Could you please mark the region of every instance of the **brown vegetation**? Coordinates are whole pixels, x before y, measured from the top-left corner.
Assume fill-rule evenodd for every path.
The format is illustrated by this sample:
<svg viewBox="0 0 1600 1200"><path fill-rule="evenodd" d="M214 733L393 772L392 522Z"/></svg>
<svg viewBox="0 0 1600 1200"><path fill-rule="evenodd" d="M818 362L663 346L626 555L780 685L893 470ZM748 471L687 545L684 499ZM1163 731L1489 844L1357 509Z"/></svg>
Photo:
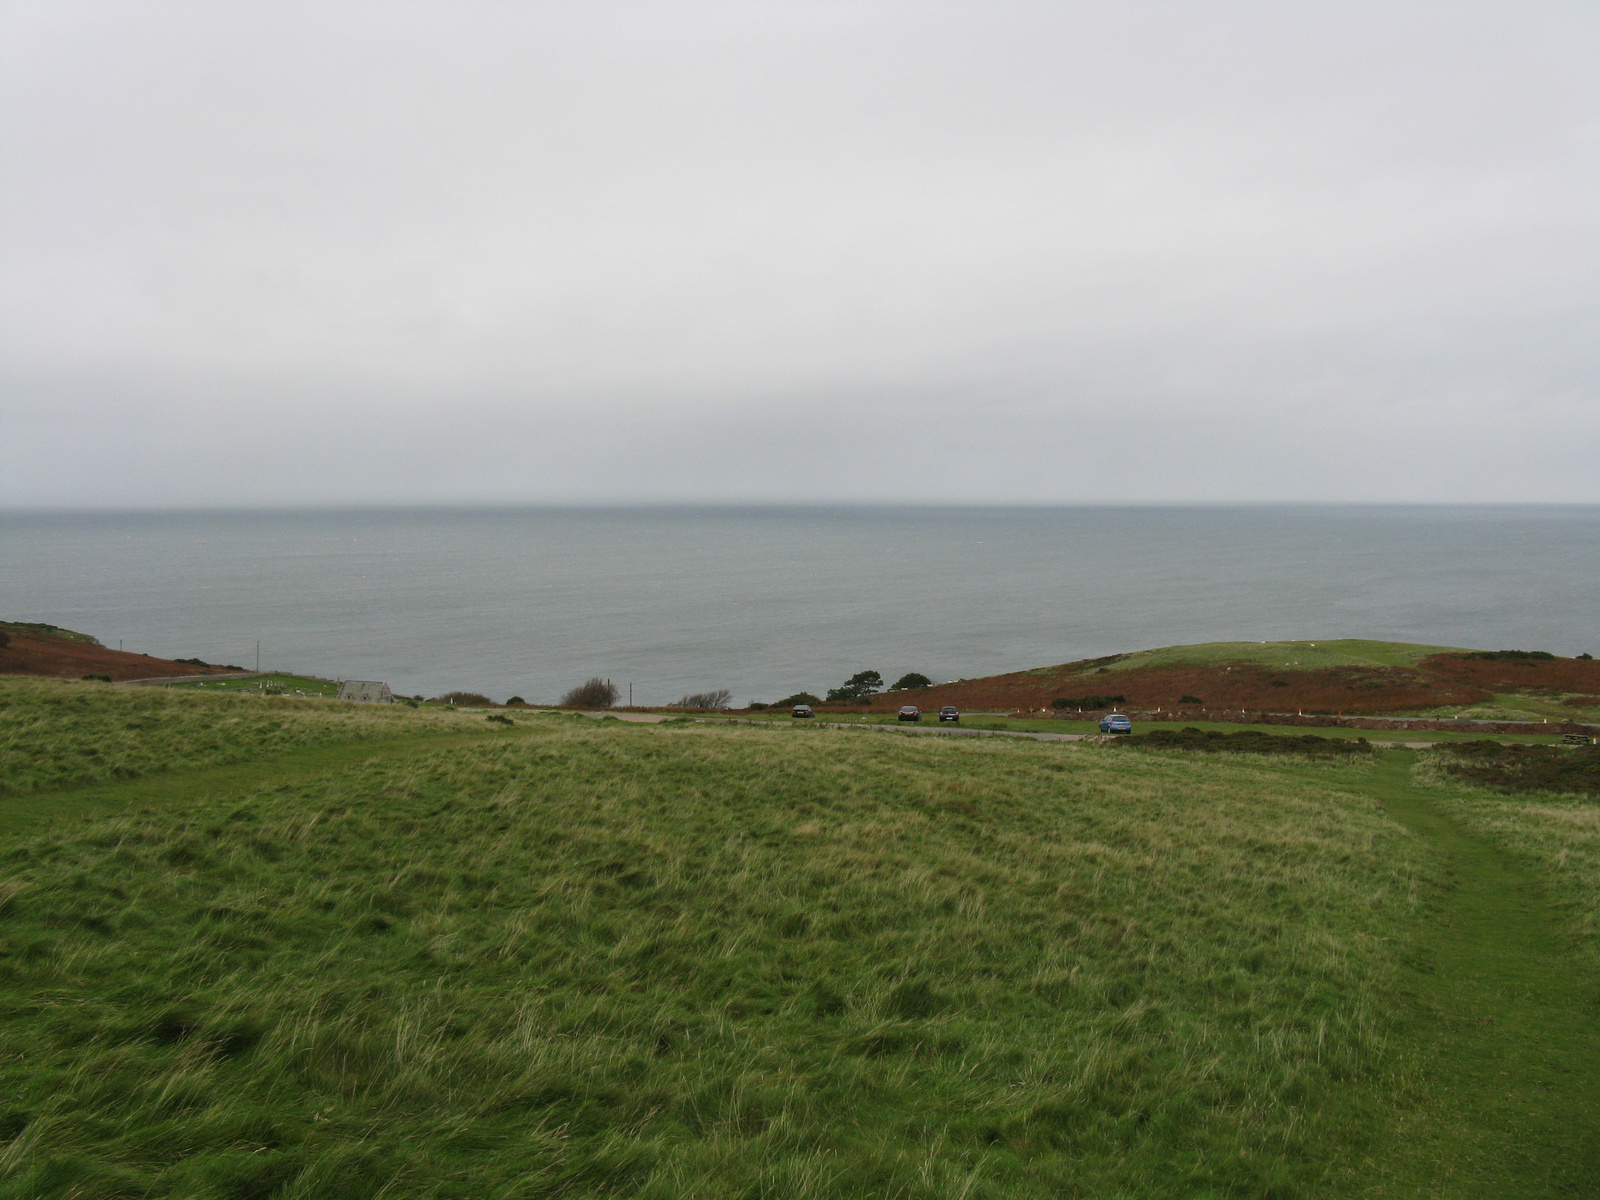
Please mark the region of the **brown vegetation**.
<svg viewBox="0 0 1600 1200"><path fill-rule="evenodd" d="M1492 699L1492 691L1471 681L1420 668L1354 666L1306 670L1239 664L1154 667L1116 672L1114 694L1122 696L1121 706L1138 711L1169 710L1183 711L1220 710L1372 714L1481 703ZM952 703L969 711L1046 711L1061 697L1105 698L1107 680L1089 666L1068 664L1053 671L1028 671L935 686L918 692L917 702L927 709ZM875 708L893 708L901 697L882 695L874 698ZM1502 670L1503 664L1480 664Z"/></svg>
<svg viewBox="0 0 1600 1200"><path fill-rule="evenodd" d="M109 676L113 681L228 673L238 669L209 664L169 660L107 648L91 637L39 624L6 623L0 627L9 637L0 648L0 674L80 679L86 676Z"/></svg>
<svg viewBox="0 0 1600 1200"><path fill-rule="evenodd" d="M1435 655L1423 660L1419 668L1437 676L1494 693L1518 693L1553 696L1574 693L1600 693L1600 660L1552 657L1547 659L1501 660L1463 655Z"/></svg>

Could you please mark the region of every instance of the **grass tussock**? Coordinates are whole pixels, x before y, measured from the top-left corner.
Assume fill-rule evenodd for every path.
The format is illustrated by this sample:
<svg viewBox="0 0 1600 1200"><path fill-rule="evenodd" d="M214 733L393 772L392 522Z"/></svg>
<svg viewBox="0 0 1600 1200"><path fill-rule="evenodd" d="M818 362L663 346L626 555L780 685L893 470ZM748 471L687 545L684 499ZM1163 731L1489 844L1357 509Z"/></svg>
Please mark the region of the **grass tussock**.
<svg viewBox="0 0 1600 1200"><path fill-rule="evenodd" d="M92 686L55 680L0 677L0 795L137 777L164 771L216 766L316 745L464 730L468 718L449 713L404 711L390 706L343 704L278 697L182 692L156 688Z"/></svg>
<svg viewBox="0 0 1600 1200"><path fill-rule="evenodd" d="M1339 784L1351 767L1111 754L1099 748L808 731L602 726L555 719L496 744L381 763L203 808L87 821L7 849L0 937L4 1186L17 1196L855 1197L1310 1196L1373 1125L1349 1088L1381 1069L1398 946L1427 867L1409 836Z"/></svg>

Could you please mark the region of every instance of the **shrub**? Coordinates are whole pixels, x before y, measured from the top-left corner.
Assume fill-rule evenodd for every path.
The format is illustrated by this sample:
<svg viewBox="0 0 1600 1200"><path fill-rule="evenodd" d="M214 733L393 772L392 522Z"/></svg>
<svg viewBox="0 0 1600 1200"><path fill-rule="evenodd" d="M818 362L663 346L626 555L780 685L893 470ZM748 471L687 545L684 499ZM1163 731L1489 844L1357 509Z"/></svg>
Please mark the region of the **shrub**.
<svg viewBox="0 0 1600 1200"><path fill-rule="evenodd" d="M109 683L113 680L109 674L100 674L92 673L81 676L82 681L100 681Z"/></svg>
<svg viewBox="0 0 1600 1200"><path fill-rule="evenodd" d="M1196 696L1185 694L1179 698L1179 704L1190 704L1200 706L1204 705L1203 699Z"/></svg>
<svg viewBox="0 0 1600 1200"><path fill-rule="evenodd" d="M765 711L770 707L767 703L752 701L747 706L748 710L753 711Z"/></svg>
<svg viewBox="0 0 1600 1200"><path fill-rule="evenodd" d="M810 693L802 691L774 702L772 706L777 708L792 707L799 704L816 705L823 703L821 699Z"/></svg>
<svg viewBox="0 0 1600 1200"><path fill-rule="evenodd" d="M933 681L923 674L912 672L904 675L892 685L889 690L894 691L928 687L932 686Z"/></svg>
<svg viewBox="0 0 1600 1200"><path fill-rule="evenodd" d="M1112 708L1125 702L1125 695L1104 695L1094 694L1076 698L1061 697L1051 701L1051 707L1056 710L1075 708L1087 710L1099 710Z"/></svg>
<svg viewBox="0 0 1600 1200"><path fill-rule="evenodd" d="M437 702L461 706L467 706L482 707L491 706L495 703L483 694L461 691L451 691L436 698Z"/></svg>
<svg viewBox="0 0 1600 1200"><path fill-rule="evenodd" d="M561 706L585 708L605 708L613 706L619 697L621 690L607 679L596 676L577 686L564 695L561 701Z"/></svg>
<svg viewBox="0 0 1600 1200"><path fill-rule="evenodd" d="M708 692L688 694L680 698L676 706L687 708L721 710L729 707L732 694L729 689L717 689Z"/></svg>
<svg viewBox="0 0 1600 1200"><path fill-rule="evenodd" d="M1460 657L1471 660L1517 663L1527 663L1552 660L1556 657L1547 651L1499 650L1497 651L1473 651Z"/></svg>
<svg viewBox="0 0 1600 1200"><path fill-rule="evenodd" d="M520 695L509 697L505 703L507 706L518 705L525 705L526 701Z"/></svg>

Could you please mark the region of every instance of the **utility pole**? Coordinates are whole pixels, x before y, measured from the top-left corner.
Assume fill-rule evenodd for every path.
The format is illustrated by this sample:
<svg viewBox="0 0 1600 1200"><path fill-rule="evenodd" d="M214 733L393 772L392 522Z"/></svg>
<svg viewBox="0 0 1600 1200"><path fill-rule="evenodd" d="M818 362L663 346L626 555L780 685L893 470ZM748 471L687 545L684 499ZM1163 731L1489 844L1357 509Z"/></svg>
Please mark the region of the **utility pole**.
<svg viewBox="0 0 1600 1200"><path fill-rule="evenodd" d="M628 686L629 690L629 708L633 707L633 683L630 681Z"/></svg>
<svg viewBox="0 0 1600 1200"><path fill-rule="evenodd" d="M258 639L256 642L256 672L260 674L260 643Z"/></svg>

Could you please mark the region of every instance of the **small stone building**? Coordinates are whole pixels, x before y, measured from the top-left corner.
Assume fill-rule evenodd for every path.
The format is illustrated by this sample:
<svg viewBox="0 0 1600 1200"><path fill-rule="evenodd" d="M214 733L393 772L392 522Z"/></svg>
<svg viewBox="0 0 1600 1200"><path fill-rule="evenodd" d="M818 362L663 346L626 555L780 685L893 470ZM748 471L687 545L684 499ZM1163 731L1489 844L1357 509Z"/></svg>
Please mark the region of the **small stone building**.
<svg viewBox="0 0 1600 1200"><path fill-rule="evenodd" d="M393 694L387 684L382 682L350 680L340 682L337 699L358 702L381 703L387 704L394 702Z"/></svg>

